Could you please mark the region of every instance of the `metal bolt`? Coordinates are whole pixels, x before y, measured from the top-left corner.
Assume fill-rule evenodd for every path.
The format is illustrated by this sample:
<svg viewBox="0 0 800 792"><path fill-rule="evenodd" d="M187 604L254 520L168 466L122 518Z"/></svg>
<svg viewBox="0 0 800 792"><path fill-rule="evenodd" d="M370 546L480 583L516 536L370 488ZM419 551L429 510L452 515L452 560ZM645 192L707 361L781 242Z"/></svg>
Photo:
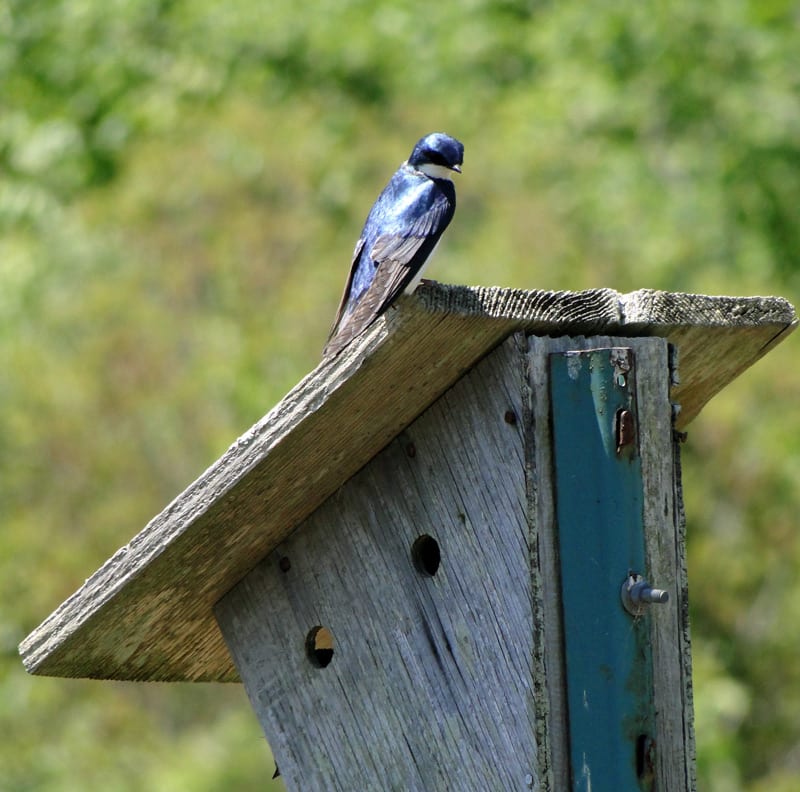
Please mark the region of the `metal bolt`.
<svg viewBox="0 0 800 792"><path fill-rule="evenodd" d="M665 590L654 588L641 575L631 572L622 584L620 593L623 606L631 615L638 616L642 615L650 604L662 604L669 601L669 592Z"/></svg>

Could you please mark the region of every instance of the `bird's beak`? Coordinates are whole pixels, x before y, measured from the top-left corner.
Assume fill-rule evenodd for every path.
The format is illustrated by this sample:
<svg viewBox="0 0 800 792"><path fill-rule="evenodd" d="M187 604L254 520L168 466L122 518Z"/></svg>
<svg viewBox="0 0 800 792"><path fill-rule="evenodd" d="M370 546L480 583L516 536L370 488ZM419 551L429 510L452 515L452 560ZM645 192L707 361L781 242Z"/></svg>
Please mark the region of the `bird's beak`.
<svg viewBox="0 0 800 792"><path fill-rule="evenodd" d="M461 167L458 165L452 165L450 169L458 173L462 173Z"/></svg>

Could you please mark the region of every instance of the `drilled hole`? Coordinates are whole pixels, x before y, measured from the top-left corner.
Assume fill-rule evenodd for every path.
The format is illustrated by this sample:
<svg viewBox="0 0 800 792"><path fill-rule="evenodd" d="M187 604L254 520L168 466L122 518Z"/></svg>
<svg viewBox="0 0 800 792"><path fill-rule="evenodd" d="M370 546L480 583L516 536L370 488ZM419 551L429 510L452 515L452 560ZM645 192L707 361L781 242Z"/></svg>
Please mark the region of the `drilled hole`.
<svg viewBox="0 0 800 792"><path fill-rule="evenodd" d="M636 742L636 767L637 777L640 778L644 775L645 767L646 735L638 735Z"/></svg>
<svg viewBox="0 0 800 792"><path fill-rule="evenodd" d="M433 576L437 573L441 560L441 554L439 544L434 538L427 534L423 534L416 539L413 544L411 550L412 558L415 565L419 572L428 576Z"/></svg>
<svg viewBox="0 0 800 792"><path fill-rule="evenodd" d="M331 662L334 652L333 644L334 645L332 633L325 626L316 626L309 631L306 640L306 653L309 660L316 668L324 668Z"/></svg>
<svg viewBox="0 0 800 792"><path fill-rule="evenodd" d="M655 775L655 741L646 734L641 734L637 736L636 745L636 766L637 776L643 789L652 789L652 785Z"/></svg>

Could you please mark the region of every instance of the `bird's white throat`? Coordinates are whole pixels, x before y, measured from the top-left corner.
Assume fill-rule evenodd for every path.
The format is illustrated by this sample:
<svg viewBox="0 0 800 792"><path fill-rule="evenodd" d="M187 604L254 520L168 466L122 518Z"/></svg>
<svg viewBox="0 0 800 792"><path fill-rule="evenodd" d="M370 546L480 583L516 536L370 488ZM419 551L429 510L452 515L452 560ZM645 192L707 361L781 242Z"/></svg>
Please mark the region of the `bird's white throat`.
<svg viewBox="0 0 800 792"><path fill-rule="evenodd" d="M452 181L452 170L444 166L431 163L425 163L415 167L415 168L431 178L449 180L447 181Z"/></svg>

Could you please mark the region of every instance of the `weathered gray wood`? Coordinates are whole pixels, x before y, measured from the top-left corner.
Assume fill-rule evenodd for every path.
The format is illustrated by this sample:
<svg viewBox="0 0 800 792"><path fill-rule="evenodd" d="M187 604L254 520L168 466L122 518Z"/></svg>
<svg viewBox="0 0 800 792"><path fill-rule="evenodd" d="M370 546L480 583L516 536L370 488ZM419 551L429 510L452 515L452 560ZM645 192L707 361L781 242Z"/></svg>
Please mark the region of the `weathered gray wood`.
<svg viewBox="0 0 800 792"><path fill-rule="evenodd" d="M513 339L500 347L460 381L310 517L217 605L216 614L253 704L289 789L316 790L519 790L539 788L533 682L534 641L523 432L523 356ZM314 668L304 653L304 637L317 624L330 628L335 640L333 660L326 668ZM441 566L433 578L421 575L411 561L411 545L423 532L435 537L441 547Z"/></svg>
<svg viewBox="0 0 800 792"><path fill-rule="evenodd" d="M673 484L675 491L673 518L676 530L675 565L678 571L676 593L678 597L679 615L677 622L678 642L672 651L678 651L683 667L681 673L682 686L681 691L681 705L684 711L683 740L689 761L689 770L687 786L693 792L697 790L696 759L691 646L688 591L689 586L687 565L686 522L684 510L679 439L676 438L673 448ZM656 567L658 563L654 558L652 562ZM677 730L680 724L676 722L674 726Z"/></svg>
<svg viewBox="0 0 800 792"><path fill-rule="evenodd" d="M643 499L648 578L653 585L670 590L670 603L651 608L655 698L657 714L656 755L656 788L674 791L694 789L694 745L691 691L691 664L681 496L672 474L679 476L679 463L675 463L667 344L656 340L596 336L589 338L529 338L530 407L535 444L529 445L532 489L531 507L536 527L543 630L542 646L547 683L542 693L547 702L539 708L547 713L547 734L553 790L570 789L566 692L559 593L558 537L553 482L547 473L553 468L548 379L548 355L569 350L620 347L632 348L636 358L636 401L639 406L638 437L643 480L646 486Z"/></svg>
<svg viewBox="0 0 800 792"><path fill-rule="evenodd" d="M655 751L657 789L696 791L694 724L691 671L691 645L689 635L688 581L686 571L682 492L680 488L680 463L678 442L670 413L670 382L677 381L679 372L671 368L666 344L657 349L644 338L633 343L639 368L644 359L649 359L650 371L662 371L661 376L637 377L637 401L640 409L639 432L639 450L646 490L643 502L647 567L646 574L652 585L669 590L670 602L650 608L656 718Z"/></svg>
<svg viewBox="0 0 800 792"><path fill-rule="evenodd" d="M658 336L666 338L681 351L681 382L677 384L674 396L682 406L677 428L685 428L715 394L795 329L797 321L793 306L783 298L710 296L645 289L625 294L608 289L568 292L525 291L499 288L436 287L421 288L417 293L425 305L435 312L442 312L468 326L479 317L486 316L509 322L514 330L521 329L534 335L569 336L580 335ZM560 331L553 332L552 319L560 315Z"/></svg>
<svg viewBox="0 0 800 792"><path fill-rule="evenodd" d="M427 285L387 314L341 354L321 364L220 458L21 643L20 651L29 672L49 675L152 680L236 680L236 674L210 608L238 580L478 360L510 334L521 330L540 335L617 332L626 335L661 335L680 344L682 381L673 396L682 403L681 426L685 426L708 399L793 329L797 319L790 304L779 298L721 298L642 291L625 296L608 289L573 293Z"/></svg>
<svg viewBox="0 0 800 792"><path fill-rule="evenodd" d="M649 580L671 591L671 603L653 608L651 619L656 719L656 788L679 792L694 789L688 630L679 495L673 480L673 449L667 344L660 339L578 338L546 339L519 335L507 341L428 410L313 515L219 603L215 611L254 707L290 789L525 789L526 777L534 787L552 791L570 788L556 516L554 504L548 375L548 355L559 351L623 346L634 349L645 527ZM442 547L442 568L434 578L421 577L411 562L410 547L420 532L435 535ZM317 623L330 628L336 640L334 660L326 669L315 669L305 657L303 637Z"/></svg>

